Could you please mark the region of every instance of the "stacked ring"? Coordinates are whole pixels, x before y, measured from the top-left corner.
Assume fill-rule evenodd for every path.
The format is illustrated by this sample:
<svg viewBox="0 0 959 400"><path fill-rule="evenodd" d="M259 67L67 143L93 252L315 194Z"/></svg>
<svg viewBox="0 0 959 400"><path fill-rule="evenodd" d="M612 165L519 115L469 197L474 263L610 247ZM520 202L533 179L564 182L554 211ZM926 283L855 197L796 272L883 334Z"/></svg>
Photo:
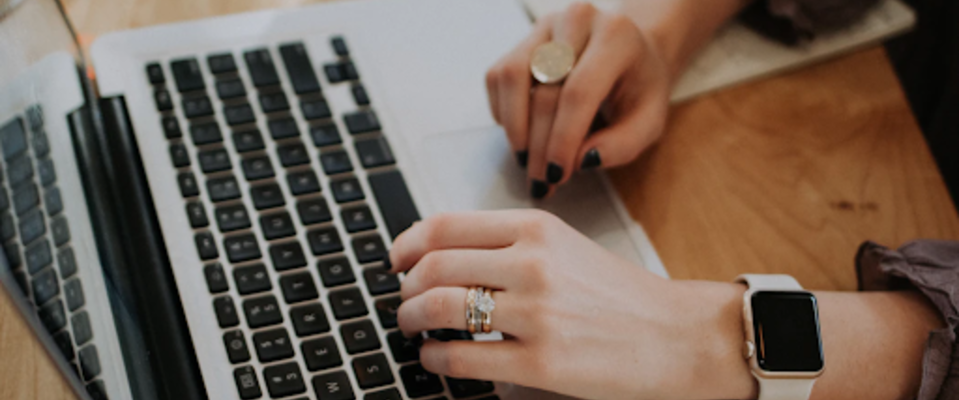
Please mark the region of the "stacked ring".
<svg viewBox="0 0 959 400"><path fill-rule="evenodd" d="M492 298L492 291L488 288L483 291L482 296L477 302L477 309L481 312L482 328L482 332L486 333L490 333L492 330L491 314L495 306L495 302Z"/></svg>
<svg viewBox="0 0 959 400"><path fill-rule="evenodd" d="M466 302L466 321L467 329L471 334L479 332L487 333L492 332L491 314L495 307L495 302L492 298L492 290L484 287L470 287L467 293Z"/></svg>
<svg viewBox="0 0 959 400"><path fill-rule="evenodd" d="M472 334L477 332L478 326L481 330L481 320L476 305L477 294L481 288L471 287L468 291L466 298L466 323L468 331Z"/></svg>

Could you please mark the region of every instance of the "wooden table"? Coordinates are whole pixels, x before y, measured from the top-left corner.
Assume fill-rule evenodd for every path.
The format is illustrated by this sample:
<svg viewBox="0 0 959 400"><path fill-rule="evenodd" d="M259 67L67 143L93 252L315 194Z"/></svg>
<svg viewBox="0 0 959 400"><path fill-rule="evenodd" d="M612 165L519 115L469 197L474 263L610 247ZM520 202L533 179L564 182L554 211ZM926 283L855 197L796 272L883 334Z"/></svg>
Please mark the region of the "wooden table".
<svg viewBox="0 0 959 400"><path fill-rule="evenodd" d="M640 160L610 173L633 216L643 225L672 276L677 279L704 279L726 281L743 272L792 274L807 288L822 290L856 290L852 261L859 244L868 239L893 247L914 238L959 239L959 218L884 51L876 47L807 69L716 93L674 107L665 139ZM131 2L125 0L63 1L85 47L98 35L110 31L271 7L298 5L312 1L206 0L163 0ZM0 302L0 398L72 398L61 378L6 299Z"/></svg>

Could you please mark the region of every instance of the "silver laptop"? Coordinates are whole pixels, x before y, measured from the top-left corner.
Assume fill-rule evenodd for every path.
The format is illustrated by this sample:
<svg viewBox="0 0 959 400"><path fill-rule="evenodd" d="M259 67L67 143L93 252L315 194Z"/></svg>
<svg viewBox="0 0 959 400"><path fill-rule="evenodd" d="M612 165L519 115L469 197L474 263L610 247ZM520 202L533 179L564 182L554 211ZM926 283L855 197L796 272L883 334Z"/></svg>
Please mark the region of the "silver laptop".
<svg viewBox="0 0 959 400"><path fill-rule="evenodd" d="M532 23L515 0L461 0L355 1L256 12L113 33L98 38L85 61L58 3L53 0L0 1L0 229L5 257L0 257L0 281L78 393L92 398L249 399L553 399L555 395L499 383L455 379L430 374L417 361L420 340L501 340L497 334L474 337L462 331L439 330L406 340L395 327L401 277L387 274L382 265L393 238L417 220L440 211L537 207L549 210L612 251L658 273L666 274L642 230L631 218L602 174L581 174L549 201L533 202L527 194L524 171L515 165L504 135L489 115L483 78L488 67L526 35Z"/></svg>

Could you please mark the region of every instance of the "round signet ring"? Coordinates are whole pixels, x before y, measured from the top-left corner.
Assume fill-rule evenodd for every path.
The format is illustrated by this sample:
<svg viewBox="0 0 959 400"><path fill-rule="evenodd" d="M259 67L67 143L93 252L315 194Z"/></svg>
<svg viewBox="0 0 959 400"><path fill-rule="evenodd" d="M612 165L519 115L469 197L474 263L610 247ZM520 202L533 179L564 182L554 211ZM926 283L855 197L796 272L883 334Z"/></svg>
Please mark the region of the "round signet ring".
<svg viewBox="0 0 959 400"><path fill-rule="evenodd" d="M553 84L561 82L567 76L574 66L576 57L574 50L570 45L559 42L552 41L538 46L533 51L530 61L530 70L534 78L539 82L543 84Z"/></svg>

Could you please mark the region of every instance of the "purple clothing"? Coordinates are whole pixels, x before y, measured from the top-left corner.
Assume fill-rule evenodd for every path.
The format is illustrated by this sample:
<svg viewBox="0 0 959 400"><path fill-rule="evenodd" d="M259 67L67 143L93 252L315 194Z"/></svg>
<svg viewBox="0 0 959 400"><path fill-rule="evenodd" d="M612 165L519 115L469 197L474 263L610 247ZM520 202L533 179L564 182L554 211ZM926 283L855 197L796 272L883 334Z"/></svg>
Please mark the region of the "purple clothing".
<svg viewBox="0 0 959 400"><path fill-rule="evenodd" d="M741 16L746 25L761 33L784 43L794 45L813 38L817 34L842 28L854 22L863 16L866 11L878 4L880 0L757 0L746 8Z"/></svg>

